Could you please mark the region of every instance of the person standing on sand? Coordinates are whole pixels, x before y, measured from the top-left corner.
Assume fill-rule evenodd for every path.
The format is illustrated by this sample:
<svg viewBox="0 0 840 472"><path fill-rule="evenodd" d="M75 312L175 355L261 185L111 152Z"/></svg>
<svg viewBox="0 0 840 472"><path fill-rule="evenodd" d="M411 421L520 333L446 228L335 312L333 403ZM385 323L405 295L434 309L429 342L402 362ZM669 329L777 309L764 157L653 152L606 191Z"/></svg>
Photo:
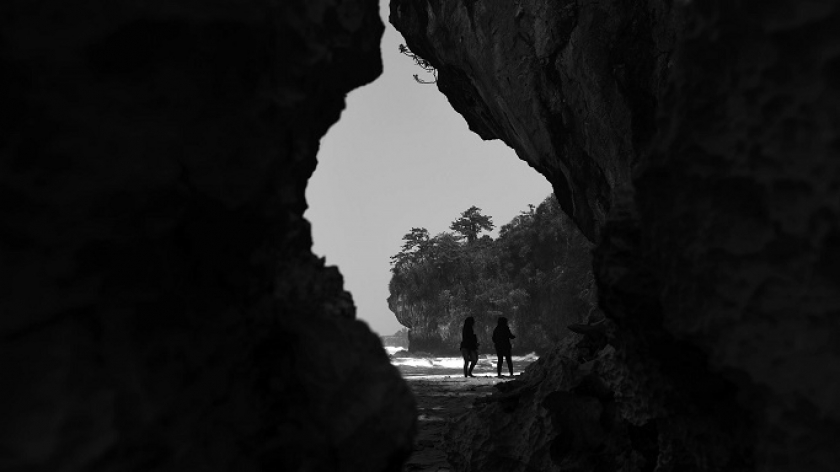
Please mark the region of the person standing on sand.
<svg viewBox="0 0 840 472"><path fill-rule="evenodd" d="M512 348L510 340L515 338L509 328L507 318L503 317L498 318L497 326L494 330L492 337L498 358L497 371L497 376L501 377L503 358L507 357L507 365L511 376L513 376L513 367L511 355Z"/></svg>
<svg viewBox="0 0 840 472"><path fill-rule="evenodd" d="M471 316L465 319L462 331L462 340L460 345L460 349L464 360L464 377L474 377L472 372L477 362L478 358L477 352L479 343L473 329L475 319Z"/></svg>

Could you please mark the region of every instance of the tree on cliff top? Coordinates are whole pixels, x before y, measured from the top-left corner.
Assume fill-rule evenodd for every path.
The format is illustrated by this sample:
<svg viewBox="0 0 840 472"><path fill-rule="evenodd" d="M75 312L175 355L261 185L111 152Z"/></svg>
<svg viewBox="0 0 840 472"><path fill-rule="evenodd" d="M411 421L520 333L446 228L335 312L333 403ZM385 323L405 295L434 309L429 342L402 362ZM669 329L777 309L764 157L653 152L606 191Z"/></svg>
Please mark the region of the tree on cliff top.
<svg viewBox="0 0 840 472"><path fill-rule="evenodd" d="M416 263L424 257L427 248L429 244L429 234L426 228L412 227L410 232L403 236L403 245L399 253L391 257L392 263L395 269L403 267L407 265Z"/></svg>
<svg viewBox="0 0 840 472"><path fill-rule="evenodd" d="M490 231L495 227L490 216L481 214L481 209L475 206L471 206L470 208L461 213L461 217L452 222L449 228L466 238L468 243L472 243L476 241L481 231L485 230Z"/></svg>
<svg viewBox="0 0 840 472"><path fill-rule="evenodd" d="M402 252L409 253L419 252L424 249L429 240L429 234L426 228L412 227L410 232L403 236L403 241Z"/></svg>

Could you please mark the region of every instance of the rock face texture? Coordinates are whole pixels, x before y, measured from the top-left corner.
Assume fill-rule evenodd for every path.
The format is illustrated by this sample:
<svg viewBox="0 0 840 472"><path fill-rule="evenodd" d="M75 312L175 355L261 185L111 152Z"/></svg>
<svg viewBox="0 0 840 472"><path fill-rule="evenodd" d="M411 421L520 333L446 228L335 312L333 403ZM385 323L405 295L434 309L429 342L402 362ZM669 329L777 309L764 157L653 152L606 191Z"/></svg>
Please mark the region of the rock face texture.
<svg viewBox="0 0 840 472"><path fill-rule="evenodd" d="M619 464L632 466L624 470L635 470L632 465L644 464L644 458L632 448L627 423L621 420L613 393L602 379L605 374L615 374L615 349L602 350L596 358L585 362L580 358L588 352L585 346L577 346L578 339L569 338L562 341L555 352L542 358L528 369L523 377L511 382L500 384L501 392L477 402L475 408L481 413L467 415L455 421L447 433L445 442L449 447L449 462L458 470L539 470L620 470ZM655 429L653 433L646 444L655 448Z"/></svg>
<svg viewBox="0 0 840 472"><path fill-rule="evenodd" d="M381 71L379 40L383 29L374 0L166 2L92 1L10 1L0 4L0 206L0 340L0 469L11 471L121 471L398 470L410 451L416 413L411 395L374 334L355 319L355 308L338 272L311 254L304 188L315 165L319 139L339 116L347 92L374 79Z"/></svg>
<svg viewBox="0 0 840 472"><path fill-rule="evenodd" d="M459 470L788 471L830 471L840 466L840 350L840 276L840 136L840 6L830 2L665 2L492 2L403 0L392 2L391 21L402 31L410 48L438 68L439 88L481 137L502 139L554 183L556 193L569 195L564 206L597 244L595 266L606 324L561 347L523 380L469 414L451 434L450 460ZM481 428L500 434L473 433Z"/></svg>
<svg viewBox="0 0 840 472"><path fill-rule="evenodd" d="M401 324L410 328L408 335L408 347L411 352L433 354L443 356L459 356L460 329L456 320L441 317L440 313L445 313L445 308L442 303L429 303L425 301L407 302L405 296L392 294L388 299L389 308Z"/></svg>
<svg viewBox="0 0 840 472"><path fill-rule="evenodd" d="M391 21L403 34L411 50L427 60L438 69L438 86L472 129L484 139L502 139L523 159L549 179L563 208L591 239L596 239L615 198L614 189L629 178L630 169L654 130L656 96L669 62L669 52L673 48L674 22L668 2L594 1L569 1L549 2L533 0L499 3L465 0L396 0L391 3Z"/></svg>

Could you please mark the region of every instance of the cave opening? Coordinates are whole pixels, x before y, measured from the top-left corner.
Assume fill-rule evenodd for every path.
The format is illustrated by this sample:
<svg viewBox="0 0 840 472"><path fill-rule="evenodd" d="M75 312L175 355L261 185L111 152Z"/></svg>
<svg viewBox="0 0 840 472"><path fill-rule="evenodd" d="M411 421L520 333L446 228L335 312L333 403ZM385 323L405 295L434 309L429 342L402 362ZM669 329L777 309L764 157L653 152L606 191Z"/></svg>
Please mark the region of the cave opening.
<svg viewBox="0 0 840 472"><path fill-rule="evenodd" d="M529 208L529 204L537 205L553 192L545 178L516 157L515 152L499 141L484 141L468 129L466 122L451 106L435 85L420 85L411 76L423 72L397 49L405 41L387 21L389 2L381 2L380 14L386 27L381 46L384 71L375 81L350 93L341 118L321 140L317 166L307 185L307 209L305 216L312 224L313 252L341 270L346 286L357 306L357 316L381 335L391 335L403 328L388 307L391 257L400 251L403 236L415 227L426 227L431 236L450 230L449 225L463 211L474 205L493 218L496 227L490 234L497 237L500 227Z"/></svg>
<svg viewBox="0 0 840 472"><path fill-rule="evenodd" d="M504 297L514 292L521 300L484 309L480 316L481 349L474 379L464 381L459 349L461 322L472 313L452 309L454 302L447 302L447 320L426 319L428 326L415 325L410 354L390 349L388 354L409 357L392 359L411 388L418 403L418 434L409 463L419 467L446 466L442 441L449 422L471 407L472 402L499 392L511 378L505 365L499 379L492 337L498 316L511 317L515 334L513 368L517 375L570 333L566 325L584 322L595 308L595 293L589 242L551 197L552 185L535 169L531 168L500 140L482 141L434 84L422 84L411 77L423 72L399 50L404 39L387 21L387 3L380 6L386 28L382 43L384 74L373 82L350 93L341 118L321 140L317 166L307 185L307 218L312 226L313 252L341 270L346 288L355 300L357 316L381 336L388 337L403 328L389 304L392 260L406 241L402 238L414 228L427 229L430 237L450 230L450 224L464 210L475 205L496 224L489 236L499 239L501 227L510 223L522 233L505 241L504 251L516 255L527 250L531 262L515 269L529 275L533 294L529 295L525 288L507 287ZM416 336L431 324L437 338ZM526 297L533 295L538 299L525 309ZM567 251L552 252L550 240ZM577 279L568 275L576 270L583 276ZM516 400L504 403L511 412Z"/></svg>
<svg viewBox="0 0 840 472"><path fill-rule="evenodd" d="M509 219L478 198L487 190L515 207L509 213L541 211L525 207L545 194L513 203L512 173L486 164L496 152L485 144L467 177L455 171L474 153L443 133L462 121L444 105L445 113L426 106L435 86L416 84L412 62L399 54L397 40L384 47L409 70L387 76L402 81L370 110L358 105L371 85L352 95L341 130L358 140L323 140L322 171L341 162L311 200L317 252L346 272L342 275L311 253L311 226L302 218L317 148L351 92L379 76L382 6L376 0L234 2L88 0L83 6L57 0L0 2L0 470L402 470L406 458L463 470L836 471L838 462L838 4L792 0L758 2L629 1L477 2L473 0L395 0L405 41L438 66L441 90L482 138L500 134L553 183L563 206L596 244L594 267L600 305L609 317L571 329L579 334L561 340L516 382L498 380L491 359L478 380L459 376L457 358L448 391L439 382L426 382L427 403L418 402L382 348L381 339L356 318L386 312L385 292L372 296L379 309L366 309L363 294L367 285L386 291L389 257L400 250L400 236L415 234L403 243L426 241L474 204L494 217L497 226ZM407 129L426 131L414 142L381 109L406 111ZM476 331L486 348L494 318L506 312L486 309ZM335 238L351 258L340 261L341 250L321 249L318 231ZM354 274L354 260L382 259L383 268ZM451 213L440 201L455 201L443 191L443 182L464 192ZM460 321L457 292L438 299ZM408 201L441 218L438 229L409 207ZM482 244L477 230L463 233L466 244ZM393 141L382 153L360 145ZM528 170L507 151L501 161ZM457 352L458 323L447 348ZM381 258L363 247L382 246Z"/></svg>

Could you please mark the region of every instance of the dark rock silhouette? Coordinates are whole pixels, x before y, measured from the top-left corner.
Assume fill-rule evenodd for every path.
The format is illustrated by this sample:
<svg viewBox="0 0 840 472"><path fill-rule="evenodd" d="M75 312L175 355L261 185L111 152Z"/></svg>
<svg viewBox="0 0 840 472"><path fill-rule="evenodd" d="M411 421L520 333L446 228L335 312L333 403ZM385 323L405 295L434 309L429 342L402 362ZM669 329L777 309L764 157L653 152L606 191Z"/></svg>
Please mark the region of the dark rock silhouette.
<svg viewBox="0 0 840 472"><path fill-rule="evenodd" d="M477 408L450 431L450 460L459 470L504 471L531 470L832 471L840 465L840 374L840 356L834 346L840 333L840 263L840 145L840 74L840 6L834 3L785 0L730 2L605 1L488 3L465 0L399 0L392 3L391 20L406 39L408 47L436 67L439 88L479 136L502 139L552 182L558 199L597 246L595 265L601 305L609 325L569 340L512 388Z"/></svg>
<svg viewBox="0 0 840 472"><path fill-rule="evenodd" d="M190 2L63 1L12 1L0 3L0 190L3 214L0 224L0 379L0 469L21 471L134 470L138 471L397 470L411 449L415 415L413 398L372 332L360 321L338 271L311 254L304 188L315 166L319 139L338 118L347 92L376 78L381 72L379 41L383 30L376 1Z"/></svg>

